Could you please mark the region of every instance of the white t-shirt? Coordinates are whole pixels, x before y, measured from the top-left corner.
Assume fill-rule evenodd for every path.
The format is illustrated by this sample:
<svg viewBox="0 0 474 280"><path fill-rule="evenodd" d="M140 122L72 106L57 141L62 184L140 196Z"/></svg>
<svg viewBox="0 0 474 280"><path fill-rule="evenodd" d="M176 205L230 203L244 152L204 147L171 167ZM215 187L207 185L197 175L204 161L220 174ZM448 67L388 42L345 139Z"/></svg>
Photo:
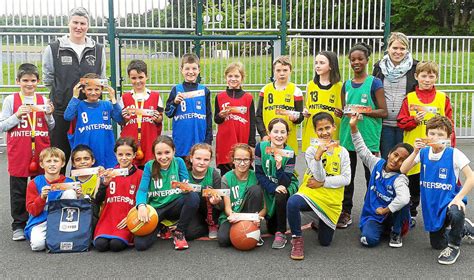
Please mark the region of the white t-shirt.
<svg viewBox="0 0 474 280"><path fill-rule="evenodd" d="M453 154L453 166L456 178L456 181L458 181L460 172L464 167L470 163L470 161L465 154L458 149L456 148L452 148L454 149ZM429 160L438 161L442 156L445 150L445 149L439 153L433 153L433 151L431 147L430 146L428 156ZM419 152L414 160L415 165L416 164L420 162L420 154Z"/></svg>
<svg viewBox="0 0 474 280"><path fill-rule="evenodd" d="M85 42L84 44L76 44L69 40L71 45L71 47L77 55L78 58L80 58L86 46Z"/></svg>

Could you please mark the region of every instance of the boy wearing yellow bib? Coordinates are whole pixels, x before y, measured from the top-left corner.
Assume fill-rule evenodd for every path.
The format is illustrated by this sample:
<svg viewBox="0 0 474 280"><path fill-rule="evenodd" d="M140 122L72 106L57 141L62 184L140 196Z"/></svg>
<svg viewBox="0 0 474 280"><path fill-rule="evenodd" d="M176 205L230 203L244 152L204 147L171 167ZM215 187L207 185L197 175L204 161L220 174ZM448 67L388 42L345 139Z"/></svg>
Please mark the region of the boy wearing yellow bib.
<svg viewBox="0 0 474 280"><path fill-rule="evenodd" d="M426 138L426 122L437 115L446 116L452 121L452 108L448 96L444 93L436 90L434 85L437 79L438 73L438 67L436 63L432 62L419 62L415 71L415 78L419 83L414 92L408 93L402 104L397 120L397 126L404 130L404 135L403 142L414 146L416 138ZM420 165L416 164L407 174L409 180L410 198L410 210L412 217L411 227L416 224L417 208L420 202ZM455 147L455 132L453 128L451 139L451 145Z"/></svg>
<svg viewBox="0 0 474 280"><path fill-rule="evenodd" d="M297 129L297 125L303 121L303 98L302 91L293 83L289 82L292 67L291 62L288 56L279 56L273 63L275 81L264 86L259 95L259 99L256 114L256 120L257 130L263 141L269 141L266 129L271 120L278 117L283 119L289 124L290 128L287 144L298 154ZM277 110L284 112L277 114Z"/></svg>
<svg viewBox="0 0 474 280"><path fill-rule="evenodd" d="M291 259L300 260L304 258L304 245L301 228L301 222L300 211L312 211L319 217L318 236L319 241L322 246L329 246L332 241L338 219L342 210L342 202L344 195L344 186L350 183L351 177L351 172L349 154L347 150L341 146L331 147L333 135L335 134L336 128L333 117L329 113L321 112L313 116L313 120L314 128L321 143L319 146L310 146L305 153L305 157L308 168L298 192L289 198L287 205L287 216L292 234L292 242Z"/></svg>
<svg viewBox="0 0 474 280"><path fill-rule="evenodd" d="M93 215L92 220L92 231L93 233L99 218L100 208L100 204L96 202L95 197L100 184L100 177L96 174L92 174L94 175L90 175L71 177L73 180L81 183L82 194L91 198L91 203ZM80 144L75 147L71 153L71 160L73 169L81 169L90 168L94 166L95 160L94 154L89 146ZM102 170L105 169L102 167L98 167Z"/></svg>

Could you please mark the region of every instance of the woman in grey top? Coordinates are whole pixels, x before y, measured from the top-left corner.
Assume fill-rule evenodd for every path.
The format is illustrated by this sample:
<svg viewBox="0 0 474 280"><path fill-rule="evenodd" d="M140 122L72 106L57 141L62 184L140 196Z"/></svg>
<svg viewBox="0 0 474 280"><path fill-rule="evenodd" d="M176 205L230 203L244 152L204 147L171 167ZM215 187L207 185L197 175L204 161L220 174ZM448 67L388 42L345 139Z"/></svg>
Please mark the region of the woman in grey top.
<svg viewBox="0 0 474 280"><path fill-rule="evenodd" d="M409 92L414 91L417 83L414 77L416 66L418 62L412 58L408 39L405 34L397 32L392 32L389 38L387 52L382 59L375 64L372 75L379 78L383 81L388 114L387 118L383 119L383 123L381 135L380 146L381 156L386 160L389 151L397 144L403 141L403 130L397 127L396 119L401 107L403 100Z"/></svg>

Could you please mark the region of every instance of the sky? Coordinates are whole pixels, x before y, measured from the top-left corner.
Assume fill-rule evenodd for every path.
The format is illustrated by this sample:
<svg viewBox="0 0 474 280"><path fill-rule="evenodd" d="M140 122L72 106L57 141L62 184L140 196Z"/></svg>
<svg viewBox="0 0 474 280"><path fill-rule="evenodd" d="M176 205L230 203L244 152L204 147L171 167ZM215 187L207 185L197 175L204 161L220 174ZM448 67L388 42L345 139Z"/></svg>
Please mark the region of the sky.
<svg viewBox="0 0 474 280"><path fill-rule="evenodd" d="M58 16L63 15L67 15L70 9L81 6L87 9L92 17L95 17L104 15L108 16L108 0L0 0L0 15L6 15L19 14L32 16L33 15L54 15ZM140 13L153 8L164 7L167 1L181 1L179 0L114 0L115 4L115 16L123 16L128 12Z"/></svg>

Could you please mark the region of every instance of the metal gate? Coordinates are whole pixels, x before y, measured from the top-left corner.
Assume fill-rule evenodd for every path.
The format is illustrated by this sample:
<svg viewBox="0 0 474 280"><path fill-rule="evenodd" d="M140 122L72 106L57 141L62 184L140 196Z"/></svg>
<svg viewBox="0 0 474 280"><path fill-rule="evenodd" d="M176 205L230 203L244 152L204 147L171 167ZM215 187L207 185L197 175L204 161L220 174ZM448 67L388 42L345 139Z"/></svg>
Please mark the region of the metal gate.
<svg viewBox="0 0 474 280"><path fill-rule="evenodd" d="M47 44L67 32L68 11L74 7L83 6L91 13L89 35L101 43L112 42L106 50L110 55L108 72L122 90L131 88L124 70L130 59L136 58L145 59L150 69L150 87L158 89L166 97L172 86L182 80L179 71L179 58L185 52L193 51L199 53L202 60L202 82L208 86L213 93L225 89L223 72L227 64L240 59L246 67L247 76L244 82L245 89L255 93L265 84L269 82L272 74L271 61L275 53L286 53L291 56L294 66L292 79L302 90L313 75L313 58L319 50L331 50L338 53L343 80L350 77L347 55L350 46L360 40L372 45L373 53L368 70L383 55L384 41L390 30L390 0L179 0L137 0L133 1L113 0L2 0L0 18L0 98L16 90L15 75L18 65L24 62L32 62L40 66L42 53ZM453 105L458 138L474 138L473 118L474 66L474 36L417 36L410 37L414 57L419 60L435 60L440 66L440 77L437 87L450 95Z"/></svg>

